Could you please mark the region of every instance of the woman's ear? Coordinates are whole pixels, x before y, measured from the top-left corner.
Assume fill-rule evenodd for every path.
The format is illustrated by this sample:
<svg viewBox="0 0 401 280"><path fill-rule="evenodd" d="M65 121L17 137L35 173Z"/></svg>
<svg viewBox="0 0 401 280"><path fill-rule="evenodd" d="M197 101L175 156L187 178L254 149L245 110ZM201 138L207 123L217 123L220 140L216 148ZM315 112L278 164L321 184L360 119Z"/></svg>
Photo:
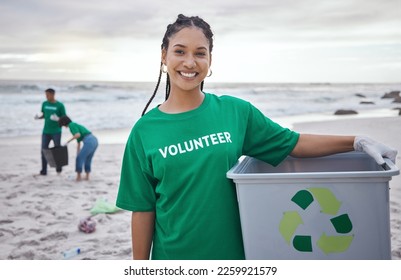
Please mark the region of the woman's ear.
<svg viewBox="0 0 401 280"><path fill-rule="evenodd" d="M163 48L161 54L161 62L164 64L166 64L166 58L167 52L165 48Z"/></svg>

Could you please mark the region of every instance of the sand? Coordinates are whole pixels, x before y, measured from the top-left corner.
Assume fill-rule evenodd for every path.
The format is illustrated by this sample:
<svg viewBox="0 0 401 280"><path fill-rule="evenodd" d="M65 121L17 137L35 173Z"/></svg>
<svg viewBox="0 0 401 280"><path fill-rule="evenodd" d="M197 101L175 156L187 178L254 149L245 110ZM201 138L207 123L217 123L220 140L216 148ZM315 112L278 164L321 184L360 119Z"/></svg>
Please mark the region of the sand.
<svg viewBox="0 0 401 280"><path fill-rule="evenodd" d="M130 214L124 210L111 214L97 214L92 218L96 223L96 230L92 233L84 233L78 230L78 224L80 220L91 215L90 211L93 207L97 199L104 199L114 204L118 187L119 175L124 144L102 144L100 139L100 144L92 163L92 176L90 181L75 182L74 162L76 150L75 144L69 146L69 165L64 167L61 175L57 175L54 168L48 168L48 176L37 176L40 169L40 155L39 142L35 145L20 144L14 145L0 144L1 163L0 168L0 207L1 211L0 226L0 259L42 259L51 260L64 258L62 252L77 248L81 248L81 254L73 258L78 259L118 260L131 258L130 219Z"/></svg>
<svg viewBox="0 0 401 280"><path fill-rule="evenodd" d="M62 252L75 248L81 248L81 253L73 259L120 260L129 260L131 256L130 213L126 211L120 211L110 214L100 213L91 218L96 222L96 230L92 233L85 233L77 230L80 219L90 216L90 212L97 199L105 199L111 203L115 202L118 187L124 144L128 130L95 132L98 137L100 145L93 159L91 181L75 182L74 164L75 158L75 143L69 145L69 165L64 167L61 175L57 175L54 168L49 168L48 176L37 176L40 169L40 136L6 139L0 139L0 211L0 260L19 259L28 260L35 259L52 260L63 259ZM401 117L358 119L346 118L342 120L295 124L293 128L299 132L352 135L364 134L396 148L401 152ZM390 183L391 191L390 195L392 255L393 259L401 259L401 176L395 176ZM67 132L62 136L67 138ZM400 162L400 156L396 159Z"/></svg>

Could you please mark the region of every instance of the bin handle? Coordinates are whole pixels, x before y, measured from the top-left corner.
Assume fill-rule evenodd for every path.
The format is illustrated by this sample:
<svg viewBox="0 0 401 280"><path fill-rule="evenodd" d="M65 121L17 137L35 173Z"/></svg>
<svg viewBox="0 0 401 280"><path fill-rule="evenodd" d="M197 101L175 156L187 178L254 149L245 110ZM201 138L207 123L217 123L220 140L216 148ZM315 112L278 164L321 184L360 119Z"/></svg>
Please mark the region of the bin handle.
<svg viewBox="0 0 401 280"><path fill-rule="evenodd" d="M385 171L388 171L393 170L398 171L398 175L399 174L399 170L395 164L396 163L394 163L388 158L384 158L384 163L380 165Z"/></svg>
<svg viewBox="0 0 401 280"><path fill-rule="evenodd" d="M384 163L380 165L382 166L381 167L385 170L387 170L385 171L392 169L386 164L388 163Z"/></svg>

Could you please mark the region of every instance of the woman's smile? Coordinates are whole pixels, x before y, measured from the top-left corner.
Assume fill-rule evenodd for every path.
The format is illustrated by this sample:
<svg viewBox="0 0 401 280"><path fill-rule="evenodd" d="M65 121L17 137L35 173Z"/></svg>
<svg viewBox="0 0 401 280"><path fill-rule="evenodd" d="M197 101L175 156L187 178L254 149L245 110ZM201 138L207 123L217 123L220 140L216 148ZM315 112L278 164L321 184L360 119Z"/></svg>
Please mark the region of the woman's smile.
<svg viewBox="0 0 401 280"><path fill-rule="evenodd" d="M178 71L179 74L187 78L191 78L195 77L198 73L194 72L188 72Z"/></svg>

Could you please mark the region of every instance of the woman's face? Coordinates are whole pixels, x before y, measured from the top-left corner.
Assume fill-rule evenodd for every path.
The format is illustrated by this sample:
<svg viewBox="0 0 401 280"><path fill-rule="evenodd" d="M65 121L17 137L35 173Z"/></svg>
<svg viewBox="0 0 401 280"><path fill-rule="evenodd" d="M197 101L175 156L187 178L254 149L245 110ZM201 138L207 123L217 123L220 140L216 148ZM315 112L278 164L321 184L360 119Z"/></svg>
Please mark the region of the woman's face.
<svg viewBox="0 0 401 280"><path fill-rule="evenodd" d="M211 55L209 49L209 42L202 31L202 30L196 27L186 27L181 30L172 36L169 41L169 45L167 50L163 49L162 54L162 62L167 66L167 70L170 78L171 90L172 92L176 90L189 91L198 88L207 75L211 62Z"/></svg>

